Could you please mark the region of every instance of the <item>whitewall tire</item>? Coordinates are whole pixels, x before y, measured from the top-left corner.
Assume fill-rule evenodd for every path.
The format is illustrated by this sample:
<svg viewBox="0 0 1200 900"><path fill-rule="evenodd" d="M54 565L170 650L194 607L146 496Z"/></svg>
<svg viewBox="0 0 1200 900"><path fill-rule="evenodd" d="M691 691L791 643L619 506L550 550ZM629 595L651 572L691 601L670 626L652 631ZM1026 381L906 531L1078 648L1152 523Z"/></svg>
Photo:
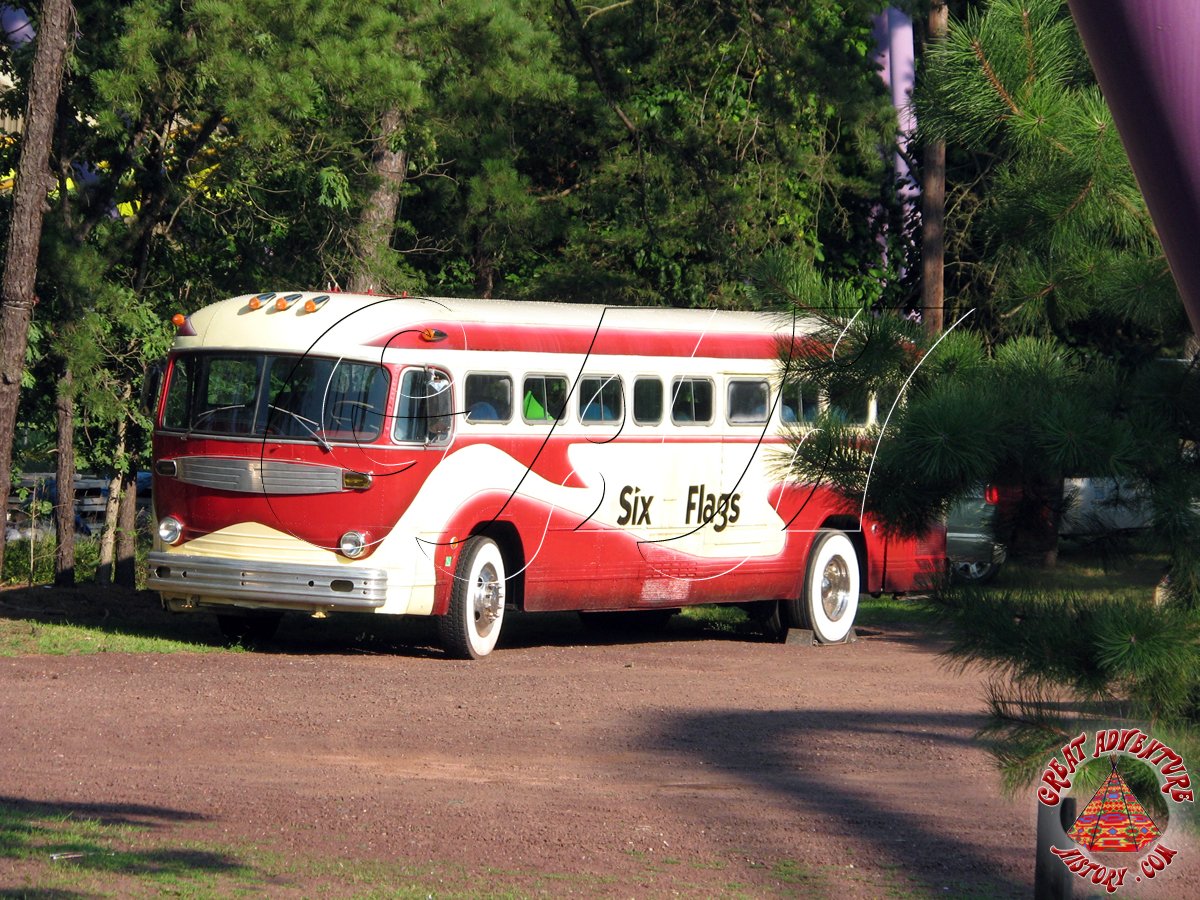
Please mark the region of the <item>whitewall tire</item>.
<svg viewBox="0 0 1200 900"><path fill-rule="evenodd" d="M488 655L495 647L501 631L506 597L505 566L499 547L490 537L474 536L465 541L456 564L448 612L438 622L440 639L448 654L458 659L479 659Z"/></svg>
<svg viewBox="0 0 1200 900"><path fill-rule="evenodd" d="M801 626L810 629L817 640L823 643L834 643L846 640L850 634L857 612L860 588L859 562L854 544L844 532L832 530L821 530L817 534L811 547L799 601L793 611Z"/></svg>

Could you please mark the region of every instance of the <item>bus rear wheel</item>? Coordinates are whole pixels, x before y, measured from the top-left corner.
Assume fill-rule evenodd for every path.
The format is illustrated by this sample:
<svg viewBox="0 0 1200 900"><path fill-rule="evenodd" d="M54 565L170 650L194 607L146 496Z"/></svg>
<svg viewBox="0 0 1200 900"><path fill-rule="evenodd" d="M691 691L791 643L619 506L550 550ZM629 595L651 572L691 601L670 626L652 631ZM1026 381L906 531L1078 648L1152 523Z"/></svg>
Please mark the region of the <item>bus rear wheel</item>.
<svg viewBox="0 0 1200 900"><path fill-rule="evenodd" d="M799 627L810 629L820 643L834 643L846 640L852 628L857 610L860 586L859 566L856 549L850 539L843 531L823 530L818 532L810 551L799 600L787 602L789 619Z"/></svg>
<svg viewBox="0 0 1200 900"><path fill-rule="evenodd" d="M496 646L503 622L505 599L505 567L500 548L490 537L474 536L465 541L456 566L448 611L438 622L440 640L448 655L460 659L479 659L488 655Z"/></svg>

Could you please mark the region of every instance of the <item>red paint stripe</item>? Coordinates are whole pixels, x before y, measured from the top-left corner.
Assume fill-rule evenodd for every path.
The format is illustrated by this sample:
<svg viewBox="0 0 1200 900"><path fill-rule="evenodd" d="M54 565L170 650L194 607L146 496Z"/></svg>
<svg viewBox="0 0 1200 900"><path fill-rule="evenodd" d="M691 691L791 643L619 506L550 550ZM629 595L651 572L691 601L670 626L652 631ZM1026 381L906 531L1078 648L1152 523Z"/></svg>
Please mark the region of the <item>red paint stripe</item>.
<svg viewBox="0 0 1200 900"><path fill-rule="evenodd" d="M591 353L595 355L770 359L777 359L782 338L771 333L673 332L651 331L620 328L586 328L480 323L428 322L396 332L382 335L368 342L367 346L399 348L423 348L431 350L458 350L579 354ZM421 337L422 331L431 328L447 334L443 341L430 342Z"/></svg>

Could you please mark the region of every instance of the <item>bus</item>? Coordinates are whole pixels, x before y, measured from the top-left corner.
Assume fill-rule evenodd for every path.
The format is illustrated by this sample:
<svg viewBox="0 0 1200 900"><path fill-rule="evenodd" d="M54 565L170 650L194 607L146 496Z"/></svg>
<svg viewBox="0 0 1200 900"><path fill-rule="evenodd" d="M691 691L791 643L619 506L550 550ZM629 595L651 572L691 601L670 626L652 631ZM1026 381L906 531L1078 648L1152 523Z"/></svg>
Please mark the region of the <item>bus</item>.
<svg viewBox="0 0 1200 900"><path fill-rule="evenodd" d="M830 401L780 377L780 354L803 346L816 323L776 314L428 297L266 292L224 300L174 320L178 333L152 391L155 534L147 583L172 611L210 611L227 635L268 637L287 610L322 617L334 611L436 617L441 644L452 658L481 659L495 649L507 611L577 611L589 620L659 621L692 604L739 604L780 641L790 628L808 628L819 643L851 640L860 592L911 592L945 569L944 529L914 538L897 536L849 500L820 485L795 483L788 475L788 431L805 428L817 407Z"/></svg>

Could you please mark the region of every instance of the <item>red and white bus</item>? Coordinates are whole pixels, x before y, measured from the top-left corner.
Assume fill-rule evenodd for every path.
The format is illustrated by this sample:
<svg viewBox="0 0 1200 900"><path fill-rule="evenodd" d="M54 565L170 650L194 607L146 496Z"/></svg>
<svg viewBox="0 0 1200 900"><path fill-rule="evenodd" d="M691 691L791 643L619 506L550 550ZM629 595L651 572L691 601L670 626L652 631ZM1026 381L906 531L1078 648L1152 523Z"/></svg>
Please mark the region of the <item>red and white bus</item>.
<svg viewBox="0 0 1200 900"><path fill-rule="evenodd" d="M494 649L507 611L643 612L656 619L692 604L744 604L779 638L789 626L809 628L821 642L850 637L860 592L908 592L945 567L944 532L902 540L825 488L788 481L785 429L803 428L817 399L780 386L778 354L805 324L766 314L418 297L264 293L228 299L174 320L178 329L154 412L154 506L158 524L148 583L172 610L213 610L229 634L271 630L283 611L432 615L449 655L482 658Z"/></svg>

